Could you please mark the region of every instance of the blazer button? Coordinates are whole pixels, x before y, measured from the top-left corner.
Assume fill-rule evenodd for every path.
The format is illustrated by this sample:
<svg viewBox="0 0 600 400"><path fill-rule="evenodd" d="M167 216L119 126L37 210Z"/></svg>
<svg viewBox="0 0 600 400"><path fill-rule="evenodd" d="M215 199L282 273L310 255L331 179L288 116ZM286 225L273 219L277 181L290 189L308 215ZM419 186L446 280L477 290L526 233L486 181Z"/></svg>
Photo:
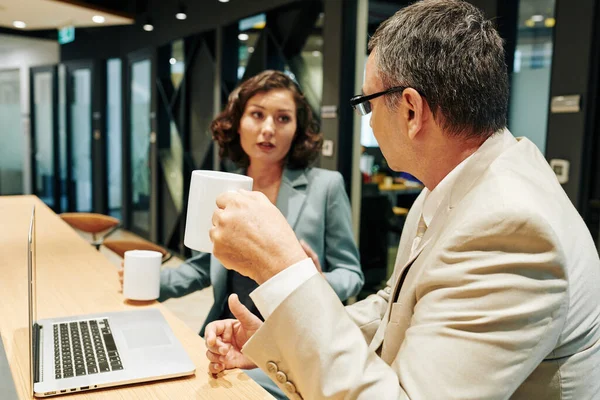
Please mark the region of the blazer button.
<svg viewBox="0 0 600 400"><path fill-rule="evenodd" d="M287 392L291 394L296 393L296 388L294 384L292 382L288 381L284 384L284 386Z"/></svg>
<svg viewBox="0 0 600 400"><path fill-rule="evenodd" d="M268 361L266 365L268 373L274 374L278 372L278 368L277 364L271 361L269 363Z"/></svg>
<svg viewBox="0 0 600 400"><path fill-rule="evenodd" d="M280 371L279 370L276 374L276 378L278 382L284 384L286 381L287 383L287 376L284 372Z"/></svg>

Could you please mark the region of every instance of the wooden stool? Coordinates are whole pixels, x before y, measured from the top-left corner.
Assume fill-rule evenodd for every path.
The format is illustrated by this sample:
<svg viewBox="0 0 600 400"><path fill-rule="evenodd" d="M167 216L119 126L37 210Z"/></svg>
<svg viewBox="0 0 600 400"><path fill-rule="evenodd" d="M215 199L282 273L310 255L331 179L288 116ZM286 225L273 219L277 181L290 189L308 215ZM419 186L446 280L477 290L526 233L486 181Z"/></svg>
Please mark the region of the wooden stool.
<svg viewBox="0 0 600 400"><path fill-rule="evenodd" d="M154 243L141 239L105 239L102 244L107 248L115 253L123 259L125 256L125 252L131 250L148 250L160 252L162 255L162 262L163 264L174 256L166 249Z"/></svg>
<svg viewBox="0 0 600 400"><path fill-rule="evenodd" d="M59 215L65 222L75 229L92 234L92 245L99 249L103 239L110 235L120 227L120 221L116 218L102 214L92 213L74 212L76 213L63 213ZM98 239L97 235L103 232L107 232Z"/></svg>

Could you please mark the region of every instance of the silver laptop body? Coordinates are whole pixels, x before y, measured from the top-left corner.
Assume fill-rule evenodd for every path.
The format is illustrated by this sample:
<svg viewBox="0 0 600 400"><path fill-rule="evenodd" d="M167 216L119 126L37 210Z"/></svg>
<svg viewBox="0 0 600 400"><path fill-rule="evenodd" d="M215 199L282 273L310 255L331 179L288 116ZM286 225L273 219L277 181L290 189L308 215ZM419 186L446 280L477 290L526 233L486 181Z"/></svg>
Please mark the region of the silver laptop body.
<svg viewBox="0 0 600 400"><path fill-rule="evenodd" d="M33 395L37 397L43 397L135 383L190 375L195 372L195 366L158 309L151 308L131 311L102 313L89 315L36 320L36 276L35 205L32 212L28 238L29 319L30 361L30 378Z"/></svg>

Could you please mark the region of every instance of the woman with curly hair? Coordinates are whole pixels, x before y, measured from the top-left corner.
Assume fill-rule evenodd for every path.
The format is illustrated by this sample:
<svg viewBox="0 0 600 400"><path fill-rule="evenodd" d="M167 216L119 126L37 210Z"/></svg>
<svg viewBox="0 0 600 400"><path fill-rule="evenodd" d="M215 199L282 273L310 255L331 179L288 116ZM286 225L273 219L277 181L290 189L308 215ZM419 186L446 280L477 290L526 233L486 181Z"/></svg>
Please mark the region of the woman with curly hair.
<svg viewBox="0 0 600 400"><path fill-rule="evenodd" d="M311 258L342 301L359 293L364 281L352 232L350 204L346 195L342 176L338 172L310 167L321 149L322 139L308 103L294 82L282 72L267 70L245 81L231 93L225 108L211 124L213 138L219 144L221 157L233 161L240 168L238 172L254 178L253 190L262 192L277 206L302 242L307 255ZM249 294L259 285L247 277L224 268L217 259L206 253L199 253L175 269L165 268L161 273L160 301L185 295L212 285L214 293L214 303L200 333L203 337L205 325L215 320L233 318L226 299L234 292L246 307L262 319ZM279 398L284 398L283 394L259 369L248 371L250 376Z"/></svg>

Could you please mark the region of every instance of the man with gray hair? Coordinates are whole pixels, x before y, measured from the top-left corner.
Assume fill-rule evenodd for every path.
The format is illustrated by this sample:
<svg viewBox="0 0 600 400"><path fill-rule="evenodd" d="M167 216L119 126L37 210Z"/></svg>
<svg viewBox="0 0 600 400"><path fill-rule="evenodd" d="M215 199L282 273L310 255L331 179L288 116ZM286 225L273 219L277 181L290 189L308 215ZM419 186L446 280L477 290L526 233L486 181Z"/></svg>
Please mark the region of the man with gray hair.
<svg viewBox="0 0 600 400"><path fill-rule="evenodd" d="M501 38L477 8L460 0L423 0L401 10L380 26L371 40L363 93L351 99L351 105L363 115L371 113L371 125L390 168L415 175L426 187L410 210L401 239L395 269L385 289L345 309L302 249L285 219L262 194L251 192L227 193L218 198L211 231L215 255L224 265L254 279L261 285L251 295L266 322L251 315L232 294L228 304L237 319L213 322L205 332L211 373L237 367L264 369L290 398L325 399L593 399L600 395L600 261L590 233L538 149L527 139L515 139L506 128L508 80Z"/></svg>

